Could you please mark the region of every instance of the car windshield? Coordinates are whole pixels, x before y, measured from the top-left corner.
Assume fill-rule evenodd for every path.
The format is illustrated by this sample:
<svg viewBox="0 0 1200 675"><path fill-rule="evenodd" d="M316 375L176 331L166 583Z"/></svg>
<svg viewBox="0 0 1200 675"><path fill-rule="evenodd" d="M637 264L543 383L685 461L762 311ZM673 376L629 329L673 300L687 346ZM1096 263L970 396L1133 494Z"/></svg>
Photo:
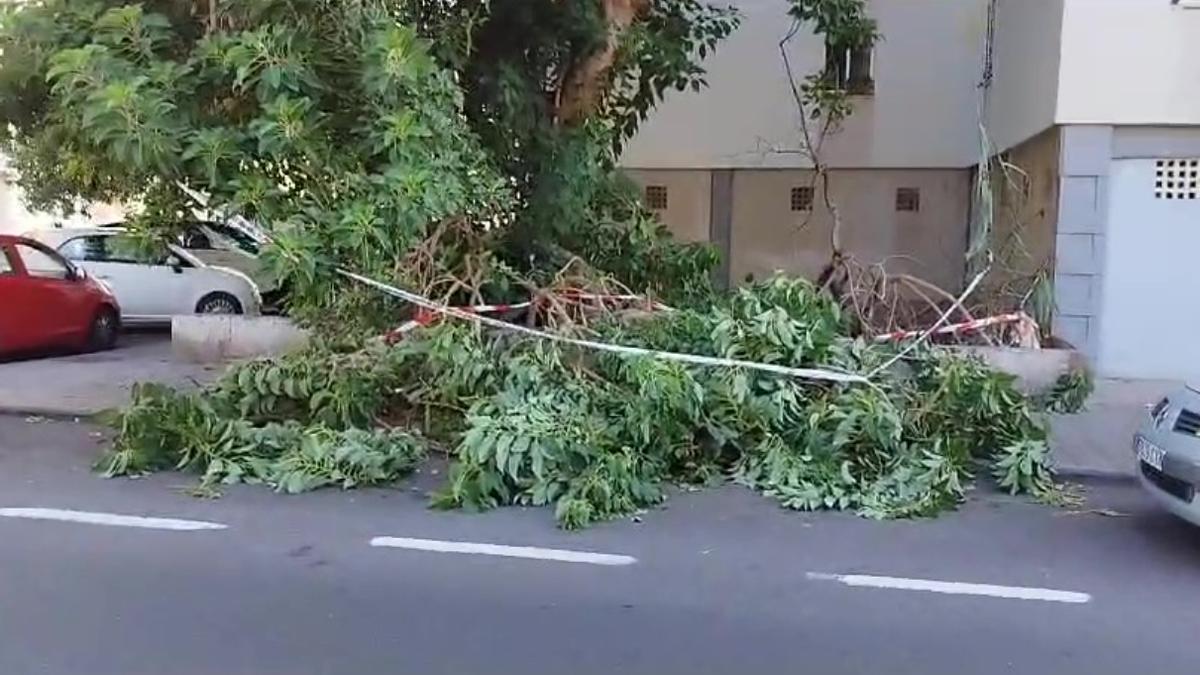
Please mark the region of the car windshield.
<svg viewBox="0 0 1200 675"><path fill-rule="evenodd" d="M235 249L253 256L258 256L261 251L260 245L254 238L238 228L222 223L206 221L188 222L183 232L179 237L177 243L185 249L194 250L219 250L224 248ZM125 227L125 223L114 222L100 226L106 228L116 228Z"/></svg>
<svg viewBox="0 0 1200 675"><path fill-rule="evenodd" d="M244 232L234 227L225 224L217 223L205 223L200 227L217 235L222 238L230 241L243 251L253 255L258 255L260 251L258 243L251 237Z"/></svg>

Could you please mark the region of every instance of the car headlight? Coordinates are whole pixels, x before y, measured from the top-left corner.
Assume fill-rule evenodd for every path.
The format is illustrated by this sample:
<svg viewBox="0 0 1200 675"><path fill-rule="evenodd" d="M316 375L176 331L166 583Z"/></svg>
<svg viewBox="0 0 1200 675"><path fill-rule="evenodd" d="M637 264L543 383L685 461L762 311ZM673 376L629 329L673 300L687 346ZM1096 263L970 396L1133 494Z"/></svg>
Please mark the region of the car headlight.
<svg viewBox="0 0 1200 675"><path fill-rule="evenodd" d="M1153 419L1157 419L1163 412L1169 404L1169 399L1165 397L1152 407L1150 409L1149 416Z"/></svg>

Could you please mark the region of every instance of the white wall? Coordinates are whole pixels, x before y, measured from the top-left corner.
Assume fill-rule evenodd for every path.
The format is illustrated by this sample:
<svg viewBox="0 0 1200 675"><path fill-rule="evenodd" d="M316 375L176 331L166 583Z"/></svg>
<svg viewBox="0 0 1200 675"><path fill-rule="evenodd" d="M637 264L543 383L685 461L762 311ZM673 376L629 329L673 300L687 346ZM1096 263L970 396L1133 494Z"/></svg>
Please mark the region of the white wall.
<svg viewBox="0 0 1200 675"><path fill-rule="evenodd" d="M0 177L0 233L9 234L18 234L39 227L49 226L53 219L44 216L40 217L29 212L21 202L19 191Z"/></svg>
<svg viewBox="0 0 1200 675"><path fill-rule="evenodd" d="M1065 0L1057 121L1062 124L1167 125L1200 125L1200 9L1172 5L1170 0Z"/></svg>
<svg viewBox="0 0 1200 675"><path fill-rule="evenodd" d="M14 184L15 174L8 165L6 158L0 154L0 233L9 234L20 234L35 229L51 227L59 223L67 227L116 222L125 217L125 210L118 206L107 204L94 204L89 207L87 215L75 214L68 218L43 212L31 212L23 202L21 190Z"/></svg>
<svg viewBox="0 0 1200 675"><path fill-rule="evenodd" d="M992 82L987 119L992 142L1000 150L1012 148L1055 124L1064 0L997 0Z"/></svg>
<svg viewBox="0 0 1200 675"><path fill-rule="evenodd" d="M843 132L830 142L826 156L834 166L852 168L962 168L978 162L976 83L980 80L987 0L872 0L871 9L885 38L875 52L876 95L860 99L859 108ZM644 125L623 156L623 165L635 168L730 168L807 166L800 154L778 151L800 147L797 115L777 45L791 25L784 0L735 0L744 17L743 24L706 63L710 87L698 93L672 93ZM799 77L817 71L824 63L824 45L807 32L791 42L790 53Z"/></svg>

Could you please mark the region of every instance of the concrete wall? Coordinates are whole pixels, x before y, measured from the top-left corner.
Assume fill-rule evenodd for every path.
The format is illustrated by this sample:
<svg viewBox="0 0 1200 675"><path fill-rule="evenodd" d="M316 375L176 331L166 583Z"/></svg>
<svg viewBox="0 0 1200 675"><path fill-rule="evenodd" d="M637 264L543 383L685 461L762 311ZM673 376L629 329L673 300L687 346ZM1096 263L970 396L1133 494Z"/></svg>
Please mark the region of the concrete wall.
<svg viewBox="0 0 1200 675"><path fill-rule="evenodd" d="M1064 0L997 0L992 83L987 118L992 141L1001 151L1019 144L1055 125L1061 38L1063 22Z"/></svg>
<svg viewBox="0 0 1200 675"><path fill-rule="evenodd" d="M948 289L958 289L962 283L971 176L967 170L900 171L896 170L848 170L835 172L830 179L831 194L840 211L844 225L842 245L864 263L885 262L890 270L912 273ZM732 281L739 282L749 275L760 278L778 270L815 277L829 259L832 218L818 195L813 213L790 211L790 189L811 184L811 172L804 170L747 170L734 172L731 272ZM920 212L896 212L897 187L914 187L920 189Z"/></svg>
<svg viewBox="0 0 1200 675"><path fill-rule="evenodd" d="M751 169L727 171L627 170L627 174L639 184L668 187L668 209L658 214L676 236L689 241L712 241L725 253L729 271L721 277L740 284L747 276L762 278L778 270L815 277L829 260L832 217L817 191L812 212L791 211L791 189L811 185L813 173L809 170ZM968 170L839 170L831 175L831 194L844 222L843 245L865 263L886 262L889 269L914 274L951 290L962 286L971 176ZM910 186L920 190L920 212L896 212L896 189ZM712 188L725 175L731 180L727 189L714 192Z"/></svg>
<svg viewBox="0 0 1200 675"><path fill-rule="evenodd" d="M1000 150L1015 147L1056 124L1157 125L1200 125L1200 9L1165 0L996 0L993 80L986 118L991 139ZM884 36L875 53L875 95L856 98L856 112L828 143L825 155L833 166L845 168L962 168L979 163L977 86L981 78L989 0L872 0L870 7ZM623 159L625 166L641 168L805 168L799 125L777 44L791 25L779 0L734 0L745 16L743 26L707 61L709 88L701 92L671 93L631 143ZM822 68L824 46L804 32L789 43L789 54L800 77Z"/></svg>
<svg viewBox="0 0 1200 675"><path fill-rule="evenodd" d="M216 363L258 357L274 357L302 349L308 344L309 332L283 317L264 316L196 315L179 315L172 318L172 354L177 361L197 363Z"/></svg>
<svg viewBox="0 0 1200 675"><path fill-rule="evenodd" d="M1053 274L1054 265L1056 228L1059 210L1060 178L1059 158L1060 137L1058 128L1052 128L1002 153L1003 166L994 167L992 186L995 209L991 242L996 262L986 280L979 296L998 311L1008 311L1031 288L1040 273Z"/></svg>
<svg viewBox="0 0 1200 675"><path fill-rule="evenodd" d="M660 219L678 239L690 242L710 241L712 172L705 170L670 170L662 171L626 170L626 175L643 187L650 185L665 187L668 193L668 209L658 212Z"/></svg>
<svg viewBox="0 0 1200 675"><path fill-rule="evenodd" d="M1062 55L1057 120L1061 124L1168 125L1200 124L1200 10L1164 0L1065 0L1062 40Z"/></svg>
<svg viewBox="0 0 1200 675"><path fill-rule="evenodd" d="M831 140L826 157L833 166L856 168L962 168L978 163L976 85L980 78L987 0L872 0L871 9L885 35L875 54L875 95L856 99L859 107L842 132ZM797 114L777 45L791 25L781 0L734 0L745 16L743 24L706 63L710 87L700 92L670 93L629 145L622 163L631 168L697 168L806 167L802 155L787 151L801 147ZM788 44L798 79L824 67L824 45L804 32Z"/></svg>
<svg viewBox="0 0 1200 675"><path fill-rule="evenodd" d="M1113 159L1151 158L1191 158L1200 157L1200 124L1189 127L1128 126L1115 128L1113 132Z"/></svg>

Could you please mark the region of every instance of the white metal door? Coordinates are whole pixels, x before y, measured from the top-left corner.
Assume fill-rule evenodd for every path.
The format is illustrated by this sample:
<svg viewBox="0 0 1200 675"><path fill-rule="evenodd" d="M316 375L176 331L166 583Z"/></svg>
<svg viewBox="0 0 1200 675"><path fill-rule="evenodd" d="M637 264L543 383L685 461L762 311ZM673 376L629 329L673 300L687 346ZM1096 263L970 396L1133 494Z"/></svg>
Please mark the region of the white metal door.
<svg viewBox="0 0 1200 675"><path fill-rule="evenodd" d="M1139 159L1113 161L1110 181L1108 226L1099 323L1098 364L1102 374L1120 377L1200 380L1200 311L1195 311L1200 289L1200 160L1167 160Z"/></svg>

